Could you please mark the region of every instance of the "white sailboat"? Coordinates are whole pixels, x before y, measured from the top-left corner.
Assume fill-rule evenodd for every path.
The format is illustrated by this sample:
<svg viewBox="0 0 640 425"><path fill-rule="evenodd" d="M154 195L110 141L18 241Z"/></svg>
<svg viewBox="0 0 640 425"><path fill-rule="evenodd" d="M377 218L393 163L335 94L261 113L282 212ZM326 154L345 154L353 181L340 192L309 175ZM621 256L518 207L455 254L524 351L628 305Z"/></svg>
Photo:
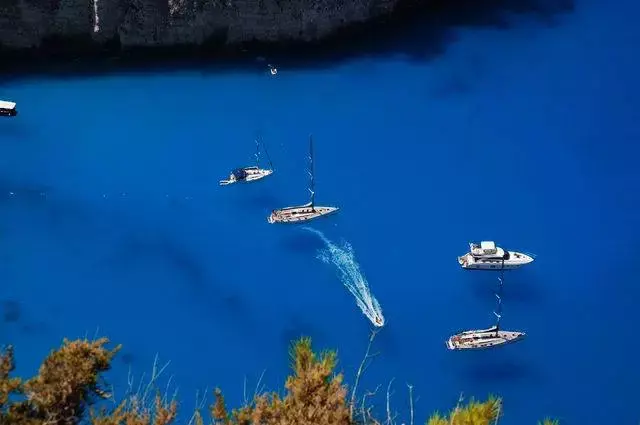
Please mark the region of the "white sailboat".
<svg viewBox="0 0 640 425"><path fill-rule="evenodd" d="M237 168L232 171L227 179L218 181L220 186L224 186L236 183L246 183L260 180L272 174L273 172L273 165L263 142L262 145L269 162L269 168L260 168L260 149L261 143L257 138L256 140L256 151L255 155L256 159L256 166L250 166L241 168Z"/></svg>
<svg viewBox="0 0 640 425"><path fill-rule="evenodd" d="M313 140L310 135L309 142L309 168L308 173L310 177L310 185L308 189L311 195L309 203L303 205L287 207L280 209L276 209L272 211L267 220L270 224L277 223L295 223L304 222L337 212L340 208L329 206L317 206L315 203L315 185L314 168L313 145Z"/></svg>
<svg viewBox="0 0 640 425"><path fill-rule="evenodd" d="M449 350L474 350L491 348L520 341L527 335L523 332L517 331L505 331L500 328L501 310L501 299L500 295L496 293L498 311L493 311L497 319L496 324L488 328L484 329L463 331L452 336L446 341L446 345ZM500 289L502 288L503 279L499 277Z"/></svg>

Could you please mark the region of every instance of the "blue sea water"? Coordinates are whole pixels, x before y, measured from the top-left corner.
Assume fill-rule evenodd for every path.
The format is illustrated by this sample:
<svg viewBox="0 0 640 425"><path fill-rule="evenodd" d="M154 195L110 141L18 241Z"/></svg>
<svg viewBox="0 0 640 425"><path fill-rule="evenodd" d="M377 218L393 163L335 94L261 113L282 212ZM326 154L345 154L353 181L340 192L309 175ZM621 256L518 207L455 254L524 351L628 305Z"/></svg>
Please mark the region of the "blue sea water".
<svg viewBox="0 0 640 425"><path fill-rule="evenodd" d="M0 324L0 342L15 344L19 374L33 374L42 358L65 337L106 336L125 346L109 377L119 395L125 390L129 369L136 379L149 372L156 352L172 377L185 413L194 405L196 391L221 386L231 406L242 402L244 379L251 394L263 370L265 389L281 389L288 372L288 343L299 335L311 335L317 348L338 348L341 370L350 384L366 348L370 325L332 267L316 258L324 245L318 237L297 227L269 225L265 220L271 209L307 201L305 163L309 133L316 139L316 202L341 207L337 215L310 224L337 245L348 242L387 320L372 349L378 352L361 383L362 391L382 387L374 400L383 414L385 385L395 377L392 403L401 421L409 421L407 382L414 386L416 422L454 406L461 392L467 397L497 393L505 398L504 425L533 424L549 414L565 424L637 424L638 338L640 291L635 273L640 205L640 143L640 28L635 20L640 8L630 0L611 3L579 0L570 13L541 17L527 13L510 16L504 23L448 27L444 37L417 31L410 45L306 68L281 66L273 78L262 64L246 70L190 70L85 77L13 79L0 84L0 98L18 101L20 116L0 122L0 297L4 322ZM488 239L508 248L538 254L535 263L506 275L503 299L503 326L527 332L527 340L500 349L469 353L447 352L444 339L461 329L485 327L493 323L495 274L462 271L455 261L470 241ZM251 165L256 134L264 138L276 167L274 176L252 185L221 187L216 183L235 166Z"/></svg>

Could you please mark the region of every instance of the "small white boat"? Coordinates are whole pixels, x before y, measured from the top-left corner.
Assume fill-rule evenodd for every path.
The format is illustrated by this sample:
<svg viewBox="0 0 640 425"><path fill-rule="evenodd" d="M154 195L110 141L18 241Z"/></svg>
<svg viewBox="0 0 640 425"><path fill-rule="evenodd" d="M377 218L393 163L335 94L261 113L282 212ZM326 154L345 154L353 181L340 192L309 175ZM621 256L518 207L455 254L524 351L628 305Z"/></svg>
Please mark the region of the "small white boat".
<svg viewBox="0 0 640 425"><path fill-rule="evenodd" d="M236 183L246 183L256 181L265 178L273 173L273 166L266 150L266 147L263 146L269 162L270 168L260 168L260 147L261 143L256 139L257 150L255 156L257 165L234 169L230 174L228 178L219 181L219 185L223 186Z"/></svg>
<svg viewBox="0 0 640 425"><path fill-rule="evenodd" d="M309 145L310 152L309 159L310 165L309 169L310 185L308 189L311 195L310 202L304 205L287 207L279 209L273 210L267 219L268 223L272 224L277 223L296 223L308 221L313 219L332 214L338 211L339 207L327 206L315 206L315 191L313 157L313 141L310 136Z"/></svg>
<svg viewBox="0 0 640 425"><path fill-rule="evenodd" d="M13 117L17 115L16 104L15 102L4 101L0 101L0 116L8 116Z"/></svg>
<svg viewBox="0 0 640 425"><path fill-rule="evenodd" d="M273 173L273 170L267 169L262 169L257 166L251 166L249 167L239 168L232 171L230 175L227 179L219 181L219 185L223 186L235 183L246 183L254 181L259 180Z"/></svg>
<svg viewBox="0 0 640 425"><path fill-rule="evenodd" d="M525 338L526 333L518 331L505 331L500 329L501 309L501 298L496 292L497 304L497 308L498 312L494 311L494 315L497 317L496 324L486 329L470 330L460 332L452 336L446 341L446 345L449 350L474 350L491 348L519 341ZM500 286L500 290L502 287L502 278L499 278Z"/></svg>
<svg viewBox="0 0 640 425"><path fill-rule="evenodd" d="M499 247L492 241L483 241L479 243L469 243L470 248L470 252L458 257L458 261L463 269L498 270L505 270L518 268L534 261L534 258L526 254L514 251L507 251Z"/></svg>

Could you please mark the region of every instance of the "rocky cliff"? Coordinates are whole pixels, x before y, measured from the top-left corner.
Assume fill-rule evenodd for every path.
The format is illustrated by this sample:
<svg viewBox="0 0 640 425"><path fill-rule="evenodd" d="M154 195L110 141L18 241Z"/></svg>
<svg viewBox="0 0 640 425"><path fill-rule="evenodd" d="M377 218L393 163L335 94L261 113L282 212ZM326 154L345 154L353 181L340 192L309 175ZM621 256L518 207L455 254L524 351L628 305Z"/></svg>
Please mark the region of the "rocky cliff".
<svg viewBox="0 0 640 425"><path fill-rule="evenodd" d="M70 39L91 43L103 44L117 40L122 48L146 46L166 46L186 44L200 45L213 41L228 45L234 45L252 41L268 42L279 41L311 41L320 39L340 29L390 13L400 0L0 0L0 45L6 49L38 48L51 39L61 40Z"/></svg>

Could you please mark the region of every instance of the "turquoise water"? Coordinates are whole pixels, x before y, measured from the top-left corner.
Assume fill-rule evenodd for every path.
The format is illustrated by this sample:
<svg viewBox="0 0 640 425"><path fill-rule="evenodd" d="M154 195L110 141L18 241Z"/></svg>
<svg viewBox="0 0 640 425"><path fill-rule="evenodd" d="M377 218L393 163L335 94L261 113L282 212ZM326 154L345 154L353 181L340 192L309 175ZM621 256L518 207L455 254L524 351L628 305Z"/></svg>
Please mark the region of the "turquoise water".
<svg viewBox="0 0 640 425"><path fill-rule="evenodd" d="M365 390L395 378L394 408L408 421L406 381L414 385L417 421L454 405L460 395L482 397L495 392L505 397L504 425L531 424L549 414L568 424L638 423L633 389L640 378L637 362L638 280L633 271L638 237L640 104L637 6L628 0L613 5L583 1L570 13L540 19L528 13L511 18L509 26L480 25L452 27L436 37L416 30L412 44L309 68L291 67L281 61L278 75L272 78L262 62L247 70L190 70L69 78L14 79L0 84L0 97L19 102L19 117L0 121L0 294L4 314L0 339L16 346L19 373L29 374L63 336L106 335L125 347L109 379L122 393L129 368L136 377L149 372L156 352L161 362L171 360L165 378L172 374L186 411L192 407L196 390L221 386L231 406L241 403L245 376L251 393L262 371L266 389L280 388L288 372L287 342L302 334L312 336L318 348L338 348L342 369L350 382L365 351L370 324L340 281L336 268L316 258L324 245L316 235L300 229L266 224L270 209L307 201L305 163L309 133L316 141L316 202L342 207L338 215L310 224L338 246L348 241L387 322L373 348L380 353L361 382ZM537 253L534 264L506 275L503 299L503 326L528 332L527 340L501 349L472 353L447 352L443 341L459 329L485 327L493 322L495 274L462 272L456 262L471 240L493 239L506 248ZM251 165L256 133L267 142L277 173L257 184L222 188L216 183L235 166ZM377 399L383 411L383 389Z"/></svg>

